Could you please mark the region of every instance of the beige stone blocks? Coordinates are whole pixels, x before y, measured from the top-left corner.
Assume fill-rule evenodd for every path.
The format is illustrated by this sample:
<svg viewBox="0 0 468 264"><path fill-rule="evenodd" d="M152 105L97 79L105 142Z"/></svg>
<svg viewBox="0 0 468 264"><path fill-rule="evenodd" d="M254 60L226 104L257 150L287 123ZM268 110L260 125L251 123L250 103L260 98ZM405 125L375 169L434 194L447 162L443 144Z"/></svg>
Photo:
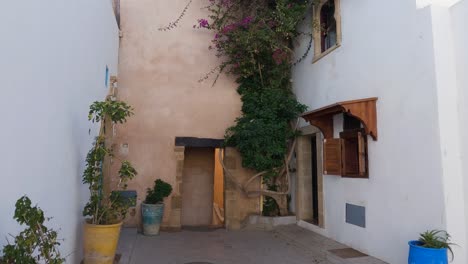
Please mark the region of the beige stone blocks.
<svg viewBox="0 0 468 264"><path fill-rule="evenodd" d="M182 196L178 195L179 196L172 196L171 201L171 205L172 209L181 209L182 207Z"/></svg>
<svg viewBox="0 0 468 264"><path fill-rule="evenodd" d="M226 148L225 153L225 162L226 166L233 178L231 179L225 171L225 224L227 229L232 230L236 230L243 227L247 224L249 215L256 215L260 214L260 204L261 200L260 197L250 198L245 195L238 187L236 183L243 183L255 174L255 172L244 168L239 165L242 164L242 159L238 151L233 148ZM260 190L260 178L257 178L249 187L250 190Z"/></svg>

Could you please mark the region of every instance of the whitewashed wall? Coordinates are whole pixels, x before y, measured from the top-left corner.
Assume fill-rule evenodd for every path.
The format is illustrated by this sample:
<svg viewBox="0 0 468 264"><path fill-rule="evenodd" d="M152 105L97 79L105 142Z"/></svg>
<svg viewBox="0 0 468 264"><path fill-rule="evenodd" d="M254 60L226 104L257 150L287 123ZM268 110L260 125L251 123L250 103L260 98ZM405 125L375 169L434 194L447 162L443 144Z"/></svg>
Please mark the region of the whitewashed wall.
<svg viewBox="0 0 468 264"><path fill-rule="evenodd" d="M467 49L468 45L468 34L466 30L466 25L468 25L468 1L465 0L455 5L451 8L452 24L453 31L454 45L457 72L457 82L459 94L459 109L461 144L462 174L464 177L463 189L465 190L465 220L468 212L468 138L467 140L468 131L468 53ZM468 222L465 221L466 226L464 231L468 230ZM465 245L465 254L468 255L468 249Z"/></svg>
<svg viewBox="0 0 468 264"><path fill-rule="evenodd" d="M436 228L445 229L447 225L444 190L438 104L438 84L433 43L433 11L430 7L418 8L415 1L363 0L359 1L341 0L341 8L343 39L342 46L312 65L312 53L306 61L294 69L294 88L299 100L308 105L311 110L340 101L372 97L379 97L377 109L379 141L372 141L369 137L369 179L348 179L324 175L325 229L322 233L343 243L391 263L399 264L407 262L408 240L417 239L420 232ZM366 206L366 229L345 223L345 203ZM308 40L301 39L302 47L297 49L298 58L303 52ZM308 19L302 30L310 30ZM455 257L456 263L464 263L462 258Z"/></svg>
<svg viewBox="0 0 468 264"><path fill-rule="evenodd" d="M105 70L107 64L111 74L116 75L118 59L118 30L110 1L82 0L78 1L64 0L29 1L2 1L0 21L0 81L2 122L0 136L2 140L0 156L1 171L0 214L0 247L5 244L5 237L8 233L15 234L21 229L12 218L14 211L14 203L22 195L26 194L45 211L46 215L55 217L50 225L60 231L60 237L65 239L61 248L63 255L73 254L68 258L67 263L77 263L81 256L81 210L87 198L86 188L81 184L81 175L84 165L84 158L91 144L93 132L88 136L88 130L91 126L87 119L88 105L94 101L103 99L107 91L105 84Z"/></svg>
<svg viewBox="0 0 468 264"><path fill-rule="evenodd" d="M453 248L456 256L456 263L467 263L466 254L466 228L464 177L462 171L461 149L460 118L458 101L460 92L457 86L457 65L456 61L457 55L455 49L453 26L450 10L450 8L436 4L431 7L433 31L433 44L434 50L436 86L437 86L439 128L441 159L443 168L442 173L445 206L446 230L452 235L452 239L458 246Z"/></svg>

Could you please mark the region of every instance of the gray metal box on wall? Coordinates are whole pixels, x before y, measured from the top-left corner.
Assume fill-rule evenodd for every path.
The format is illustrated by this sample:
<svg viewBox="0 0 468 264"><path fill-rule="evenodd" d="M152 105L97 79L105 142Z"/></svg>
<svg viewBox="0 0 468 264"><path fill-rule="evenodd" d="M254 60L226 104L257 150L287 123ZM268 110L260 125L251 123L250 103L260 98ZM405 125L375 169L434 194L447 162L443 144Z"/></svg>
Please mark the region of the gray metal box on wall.
<svg viewBox="0 0 468 264"><path fill-rule="evenodd" d="M366 226L365 211L365 207L346 203L346 214L345 218L346 223L352 224L361 227L365 228Z"/></svg>
<svg viewBox="0 0 468 264"><path fill-rule="evenodd" d="M136 206L137 192L134 190L117 190L119 191L114 191L119 193L122 199L126 200L126 202L128 202L131 207L135 207Z"/></svg>

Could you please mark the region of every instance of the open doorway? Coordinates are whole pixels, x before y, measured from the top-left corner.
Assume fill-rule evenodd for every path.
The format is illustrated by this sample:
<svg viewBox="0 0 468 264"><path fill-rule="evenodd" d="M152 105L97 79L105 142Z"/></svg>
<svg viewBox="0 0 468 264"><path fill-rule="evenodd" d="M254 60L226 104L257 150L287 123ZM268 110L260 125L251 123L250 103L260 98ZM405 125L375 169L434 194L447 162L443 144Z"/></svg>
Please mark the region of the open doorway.
<svg viewBox="0 0 468 264"><path fill-rule="evenodd" d="M184 161L182 177L181 192L182 199L181 218L181 224L183 228L204 227L224 227L224 179L223 170L219 159L219 155L222 149L210 147L185 147Z"/></svg>
<svg viewBox="0 0 468 264"><path fill-rule="evenodd" d="M298 219L320 227L324 227L323 206L323 186L322 163L322 138L320 132L314 127L306 127L303 132L302 136L298 137L296 151L296 164L297 168L296 175L296 214Z"/></svg>
<svg viewBox="0 0 468 264"><path fill-rule="evenodd" d="M311 156L310 154L311 160L310 159L311 164L311 168L312 186L311 185L312 191L312 219L310 220L312 224L317 225L319 224L319 200L318 191L319 193L318 184L318 170L317 163L318 165L317 158L317 141L315 133L314 135L310 136Z"/></svg>

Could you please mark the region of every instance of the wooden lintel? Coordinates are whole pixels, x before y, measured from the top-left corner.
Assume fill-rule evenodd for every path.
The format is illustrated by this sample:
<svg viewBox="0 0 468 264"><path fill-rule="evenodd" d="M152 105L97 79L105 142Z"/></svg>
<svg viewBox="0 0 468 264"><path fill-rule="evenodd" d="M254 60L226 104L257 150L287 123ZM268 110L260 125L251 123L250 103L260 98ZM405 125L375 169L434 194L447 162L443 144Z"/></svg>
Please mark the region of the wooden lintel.
<svg viewBox="0 0 468 264"><path fill-rule="evenodd" d="M333 138L333 116L340 113L347 113L355 117L361 121L365 130L366 134L370 135L374 140L378 140L377 125L376 102L379 99L374 97L365 99L356 100L340 102L312 111L304 113L302 117L311 124L319 128L323 133L325 138Z"/></svg>

